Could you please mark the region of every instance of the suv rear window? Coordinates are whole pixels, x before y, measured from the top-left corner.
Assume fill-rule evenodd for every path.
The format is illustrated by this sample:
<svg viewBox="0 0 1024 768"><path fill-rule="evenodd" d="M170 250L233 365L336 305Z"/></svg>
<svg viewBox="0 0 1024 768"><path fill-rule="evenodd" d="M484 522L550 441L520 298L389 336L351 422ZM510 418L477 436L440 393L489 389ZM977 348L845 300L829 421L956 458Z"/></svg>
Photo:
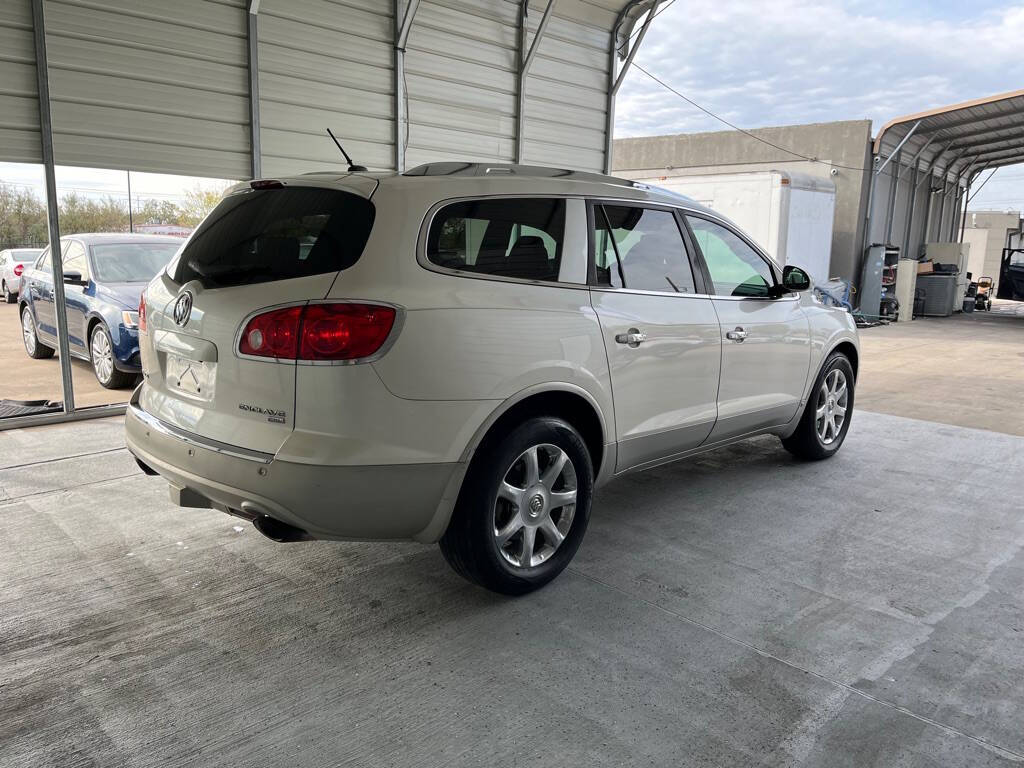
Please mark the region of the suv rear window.
<svg viewBox="0 0 1024 768"><path fill-rule="evenodd" d="M438 266L473 273L530 280L557 281L560 270L565 223L565 201L560 199L526 198L476 200L454 203L443 208L434 217L427 241L427 259Z"/></svg>
<svg viewBox="0 0 1024 768"><path fill-rule="evenodd" d="M267 282L340 271L355 265L361 255L373 225L376 210L368 200L348 192L312 187L290 187L239 192L222 200L195 232L172 268L172 277L178 284L196 280L211 288Z"/></svg>

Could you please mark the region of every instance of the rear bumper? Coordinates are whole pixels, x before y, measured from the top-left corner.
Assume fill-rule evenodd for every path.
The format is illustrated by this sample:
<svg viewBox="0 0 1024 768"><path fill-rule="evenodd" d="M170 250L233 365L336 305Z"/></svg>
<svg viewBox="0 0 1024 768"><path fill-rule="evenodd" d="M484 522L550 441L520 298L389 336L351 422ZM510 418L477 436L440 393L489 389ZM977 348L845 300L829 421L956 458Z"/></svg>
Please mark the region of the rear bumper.
<svg viewBox="0 0 1024 768"><path fill-rule="evenodd" d="M406 464L382 466L326 466L282 461L269 454L254 452L201 438L165 424L141 409L134 398L126 413L126 442L131 454L165 478L171 484L171 498L177 505L241 511L247 517L266 515L304 530L314 538L435 541L443 532L440 522L445 519L465 469L464 464Z"/></svg>

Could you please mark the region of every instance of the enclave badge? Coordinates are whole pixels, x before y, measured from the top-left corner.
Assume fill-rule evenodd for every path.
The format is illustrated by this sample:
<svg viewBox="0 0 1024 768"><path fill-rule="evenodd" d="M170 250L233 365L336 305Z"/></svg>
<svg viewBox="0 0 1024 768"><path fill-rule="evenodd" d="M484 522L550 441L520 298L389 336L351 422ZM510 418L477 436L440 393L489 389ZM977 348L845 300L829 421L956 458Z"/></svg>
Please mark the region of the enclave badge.
<svg viewBox="0 0 1024 768"><path fill-rule="evenodd" d="M179 296L174 305L173 310L173 319L176 324L182 327L186 325L190 317L193 303L193 297L190 291L185 291Z"/></svg>

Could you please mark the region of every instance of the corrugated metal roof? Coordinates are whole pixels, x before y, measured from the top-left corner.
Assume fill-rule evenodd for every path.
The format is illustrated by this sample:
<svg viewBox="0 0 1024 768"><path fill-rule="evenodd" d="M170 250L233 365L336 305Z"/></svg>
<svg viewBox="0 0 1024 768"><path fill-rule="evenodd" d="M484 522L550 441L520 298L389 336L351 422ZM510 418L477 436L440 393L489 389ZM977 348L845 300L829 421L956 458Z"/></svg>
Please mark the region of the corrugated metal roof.
<svg viewBox="0 0 1024 768"><path fill-rule="evenodd" d="M906 136L911 135L901 148L904 162L917 155L917 162L922 170L932 168L951 180L968 177L981 170L1024 162L1024 89L908 115L891 120L882 127L874 143L874 153L886 157L896 149Z"/></svg>
<svg viewBox="0 0 1024 768"><path fill-rule="evenodd" d="M396 132L395 32L394 3L389 0L263 0L258 7L259 106L262 172L267 175L344 166L323 130L331 126L360 163L376 169L394 168L396 134L401 134L409 165L434 160L508 161L516 155L520 11L525 0L421 0L404 57L408 118ZM171 11L162 0L45 0L55 157L56 163L242 178L250 174L250 117L246 0L180 0ZM557 0L525 86L524 156L529 161L599 171L605 162L611 35L627 36L654 0ZM30 0L4 0L0 5L0 159L38 163L40 135ZM548 0L528 0L528 35L534 35Z"/></svg>

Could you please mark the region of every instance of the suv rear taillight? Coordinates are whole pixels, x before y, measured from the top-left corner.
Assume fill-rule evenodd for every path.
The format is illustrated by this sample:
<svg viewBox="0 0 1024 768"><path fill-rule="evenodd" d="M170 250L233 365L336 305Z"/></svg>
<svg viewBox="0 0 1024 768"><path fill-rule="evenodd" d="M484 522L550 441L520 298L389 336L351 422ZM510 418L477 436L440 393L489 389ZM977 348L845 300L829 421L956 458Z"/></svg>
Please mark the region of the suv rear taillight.
<svg viewBox="0 0 1024 768"><path fill-rule="evenodd" d="M238 350L243 355L277 359L311 361L356 360L371 356L381 348L394 326L396 311L393 307L358 303L323 303L273 309L252 317L246 324L241 335Z"/></svg>
<svg viewBox="0 0 1024 768"><path fill-rule="evenodd" d="M146 310L145 293L143 292L140 296L140 300L138 308L138 316L137 325L140 332L146 332Z"/></svg>
<svg viewBox="0 0 1024 768"><path fill-rule="evenodd" d="M22 276L24 269L24 264L16 264L13 269L15 276L19 277Z"/></svg>

